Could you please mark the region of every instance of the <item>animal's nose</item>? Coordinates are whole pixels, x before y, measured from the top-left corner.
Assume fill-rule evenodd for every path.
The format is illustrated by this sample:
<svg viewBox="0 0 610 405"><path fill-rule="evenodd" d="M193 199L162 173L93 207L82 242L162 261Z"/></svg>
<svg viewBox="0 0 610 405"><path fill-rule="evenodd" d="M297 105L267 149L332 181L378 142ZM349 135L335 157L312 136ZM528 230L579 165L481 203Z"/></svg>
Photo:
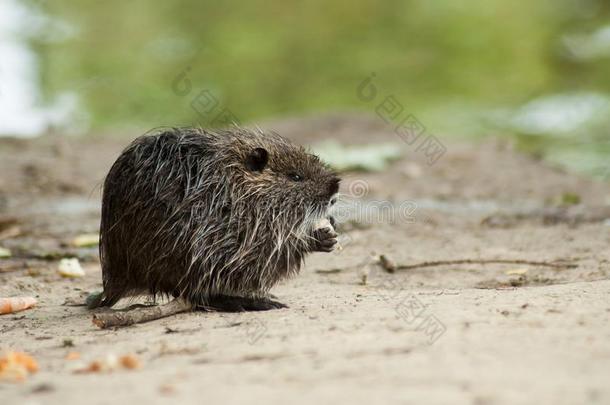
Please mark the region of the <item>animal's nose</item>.
<svg viewBox="0 0 610 405"><path fill-rule="evenodd" d="M334 177L330 180L328 187L328 194L331 196L337 193L339 189L340 178Z"/></svg>

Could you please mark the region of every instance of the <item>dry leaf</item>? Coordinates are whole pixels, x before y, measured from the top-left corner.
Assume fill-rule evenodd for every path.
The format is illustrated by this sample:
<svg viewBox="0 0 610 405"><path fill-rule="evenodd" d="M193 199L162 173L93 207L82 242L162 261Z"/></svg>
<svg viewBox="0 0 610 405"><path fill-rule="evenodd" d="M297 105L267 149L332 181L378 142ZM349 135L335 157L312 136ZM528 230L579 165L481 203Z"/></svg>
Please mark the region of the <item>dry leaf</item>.
<svg viewBox="0 0 610 405"><path fill-rule="evenodd" d="M61 276L68 278L77 278L85 276L85 272L82 268L77 258L65 258L60 260L58 268L58 271Z"/></svg>
<svg viewBox="0 0 610 405"><path fill-rule="evenodd" d="M70 244L75 247L93 247L98 245L99 243L99 234L83 234L76 237L72 240Z"/></svg>
<svg viewBox="0 0 610 405"><path fill-rule="evenodd" d="M524 275L528 273L528 269L526 268L519 268L515 269L509 270L504 273L507 275Z"/></svg>

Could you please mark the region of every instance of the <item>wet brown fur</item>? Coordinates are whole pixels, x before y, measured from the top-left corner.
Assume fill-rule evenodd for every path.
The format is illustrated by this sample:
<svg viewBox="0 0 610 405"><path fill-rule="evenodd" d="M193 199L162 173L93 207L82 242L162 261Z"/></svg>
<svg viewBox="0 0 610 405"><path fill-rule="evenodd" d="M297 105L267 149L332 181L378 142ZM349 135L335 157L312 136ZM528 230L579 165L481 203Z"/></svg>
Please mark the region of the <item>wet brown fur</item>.
<svg viewBox="0 0 610 405"><path fill-rule="evenodd" d="M314 155L276 134L237 128L215 131L192 128L172 128L139 137L122 152L110 170L104 184L101 225L100 248L104 288L102 306L111 306L123 297L136 294L167 295L183 298L193 306L211 305L220 297L239 297L262 299L279 280L297 273L307 252L332 248L332 235L321 235L313 229L316 222L326 217L330 201L338 189L339 178Z"/></svg>

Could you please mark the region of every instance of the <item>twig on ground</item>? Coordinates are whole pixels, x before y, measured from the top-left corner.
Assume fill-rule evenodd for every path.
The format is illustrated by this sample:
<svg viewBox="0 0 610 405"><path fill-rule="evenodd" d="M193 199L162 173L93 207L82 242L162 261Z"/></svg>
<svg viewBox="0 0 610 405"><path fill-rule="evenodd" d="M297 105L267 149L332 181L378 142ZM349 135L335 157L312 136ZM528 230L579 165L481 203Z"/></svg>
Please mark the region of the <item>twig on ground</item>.
<svg viewBox="0 0 610 405"><path fill-rule="evenodd" d="M0 273L6 273L14 271L24 270L28 268L28 264L26 260L10 259L5 259L0 262Z"/></svg>
<svg viewBox="0 0 610 405"><path fill-rule="evenodd" d="M106 328L131 325L150 321L174 315L180 313L189 311L193 308L181 299L174 299L168 303L156 306L138 307L134 309L122 310L117 310L106 312L94 313L92 321L95 325L102 329Z"/></svg>
<svg viewBox="0 0 610 405"><path fill-rule="evenodd" d="M386 255L383 254L379 256L379 263L383 269L390 273L394 273L396 271L397 267L395 262L386 256Z"/></svg>
<svg viewBox="0 0 610 405"><path fill-rule="evenodd" d="M404 270L427 267L435 267L444 265L467 264L516 264L525 265L542 266L556 268L574 268L579 267L575 264L559 262L535 261L516 259L513 260L509 259L459 259L457 260L451 260L429 261L406 265L404 264L399 264L395 266L395 270Z"/></svg>

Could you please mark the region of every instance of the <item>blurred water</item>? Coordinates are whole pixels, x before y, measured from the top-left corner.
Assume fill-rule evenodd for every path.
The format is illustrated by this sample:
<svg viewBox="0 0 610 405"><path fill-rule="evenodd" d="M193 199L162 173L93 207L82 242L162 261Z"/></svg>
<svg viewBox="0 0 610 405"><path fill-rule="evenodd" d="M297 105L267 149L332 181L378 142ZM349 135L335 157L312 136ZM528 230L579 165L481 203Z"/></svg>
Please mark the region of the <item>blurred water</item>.
<svg viewBox="0 0 610 405"><path fill-rule="evenodd" d="M543 96L528 102L511 113L508 125L518 132L536 135L550 135L562 137L575 136L577 131L589 139L595 136L595 130L610 129L610 98L604 94L588 92L574 93Z"/></svg>
<svg viewBox="0 0 610 405"><path fill-rule="evenodd" d="M16 0L1 0L0 5L0 135L36 136L54 127L62 128L70 125L70 120L77 108L77 96L73 93L65 92L55 95L51 102L43 103L42 95L39 86L39 76L37 56L28 46L26 33L31 32L43 22L45 18Z"/></svg>
<svg viewBox="0 0 610 405"><path fill-rule="evenodd" d="M358 84L375 72L375 84L385 96L395 96L404 112L414 115L428 131L440 137L455 136L484 137L491 134L516 138L521 146L559 164L589 173L608 173L610 155L610 5L606 0L506 1L498 0L437 0L433 2L379 2L375 0L357 0L353 2L314 0L297 4L273 0L254 0L247 2L192 0L152 3L147 0L84 2L68 0L0 0L0 135L32 136L53 129L85 133L117 128L137 128L137 132L163 125L212 125L215 114L205 117L191 106L203 89L212 92L219 109L228 108L244 125L278 116L312 114L328 111L359 109L373 115L378 105L365 104L355 95ZM188 90L175 92L176 77Z"/></svg>
<svg viewBox="0 0 610 405"><path fill-rule="evenodd" d="M563 39L563 44L567 51L569 56L575 59L585 61L594 60L610 56L610 25L606 25L599 28L590 34L579 34L565 35Z"/></svg>
<svg viewBox="0 0 610 405"><path fill-rule="evenodd" d="M575 171L592 175L607 180L607 174L610 169L610 96L602 93L575 91L570 93L552 94L533 99L520 106L510 109L496 110L489 115L494 126L513 135L525 150L541 155L546 160Z"/></svg>

